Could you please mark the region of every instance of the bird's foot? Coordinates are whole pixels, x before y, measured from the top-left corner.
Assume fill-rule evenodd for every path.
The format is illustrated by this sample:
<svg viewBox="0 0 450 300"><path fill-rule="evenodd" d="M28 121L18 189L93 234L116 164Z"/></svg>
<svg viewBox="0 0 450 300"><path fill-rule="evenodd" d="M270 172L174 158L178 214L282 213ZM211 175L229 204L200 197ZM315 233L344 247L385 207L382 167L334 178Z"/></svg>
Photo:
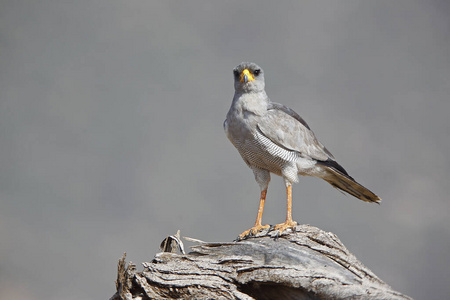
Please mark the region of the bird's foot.
<svg viewBox="0 0 450 300"><path fill-rule="evenodd" d="M269 229L270 227L270 225L255 225L255 226L247 230L240 234L238 239L240 240L251 235L255 235L259 232L265 229Z"/></svg>
<svg viewBox="0 0 450 300"><path fill-rule="evenodd" d="M274 230L279 230L279 231L278 235L282 235L280 234L285 231L285 230L290 228L294 230L294 229L297 224L297 222L290 220L292 221L286 221L283 223L275 225Z"/></svg>

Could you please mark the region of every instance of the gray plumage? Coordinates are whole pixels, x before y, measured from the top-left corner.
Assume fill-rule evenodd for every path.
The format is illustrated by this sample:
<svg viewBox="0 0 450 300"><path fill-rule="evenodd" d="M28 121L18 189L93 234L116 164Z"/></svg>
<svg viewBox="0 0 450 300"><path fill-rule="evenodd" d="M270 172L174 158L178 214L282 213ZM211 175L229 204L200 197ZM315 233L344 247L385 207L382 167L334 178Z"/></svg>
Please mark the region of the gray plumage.
<svg viewBox="0 0 450 300"><path fill-rule="evenodd" d="M333 156L317 139L305 121L293 110L281 104L271 102L265 91L264 72L259 66L253 63L242 63L233 70L234 77L235 94L224 124L226 135L236 148L246 163L253 171L256 179L262 190L266 190L270 181L270 173L282 176L287 187L298 180L298 175L312 176L322 178L333 186L364 201L371 202L377 202L382 201L379 197L355 181L335 160Z"/></svg>

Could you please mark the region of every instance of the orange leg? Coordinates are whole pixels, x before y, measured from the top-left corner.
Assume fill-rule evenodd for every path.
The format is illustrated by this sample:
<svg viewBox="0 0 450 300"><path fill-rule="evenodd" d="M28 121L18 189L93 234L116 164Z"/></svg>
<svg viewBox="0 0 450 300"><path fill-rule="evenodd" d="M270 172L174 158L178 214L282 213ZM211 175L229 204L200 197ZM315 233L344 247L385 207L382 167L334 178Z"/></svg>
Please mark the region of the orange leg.
<svg viewBox="0 0 450 300"><path fill-rule="evenodd" d="M241 239L251 234L255 234L261 230L270 228L270 226L268 225L262 225L262 218L265 202L266 195L267 193L267 189L262 191L261 190L261 195L258 212L255 224L253 227L248 230L244 231L239 237Z"/></svg>
<svg viewBox="0 0 450 300"><path fill-rule="evenodd" d="M292 218L292 186L288 185L286 189L287 191L287 212L286 221L283 223L279 224L275 226L275 230L279 230L280 235L283 231L284 231L289 228L294 228L297 224L297 222L293 221Z"/></svg>

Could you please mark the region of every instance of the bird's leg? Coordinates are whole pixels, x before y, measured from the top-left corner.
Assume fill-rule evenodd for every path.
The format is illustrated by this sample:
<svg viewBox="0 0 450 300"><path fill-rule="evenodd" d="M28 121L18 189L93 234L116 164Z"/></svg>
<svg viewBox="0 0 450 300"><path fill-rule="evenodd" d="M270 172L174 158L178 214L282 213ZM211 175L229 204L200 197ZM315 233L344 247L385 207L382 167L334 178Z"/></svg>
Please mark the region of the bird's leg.
<svg viewBox="0 0 450 300"><path fill-rule="evenodd" d="M261 191L261 195L260 200L259 207L256 220L255 223L254 228L261 227L265 227L263 226L262 225L262 217L265 204L265 200L267 192L267 188L266 190ZM269 226L270 225L266 225L267 229Z"/></svg>
<svg viewBox="0 0 450 300"><path fill-rule="evenodd" d="M279 230L279 234L280 234L287 229L290 228L294 229L294 228L297 224L297 222L293 221L292 218L292 184L291 186L290 184L286 186L287 196L287 215L285 223L277 224L274 229Z"/></svg>
<svg viewBox="0 0 450 300"><path fill-rule="evenodd" d="M240 234L239 238L242 239L250 234L255 234L260 231L264 229L267 229L271 226L267 225L262 225L262 218L265 202L266 195L267 193L267 189L261 191L261 195L258 212L255 224L253 227L248 230L245 231L241 234Z"/></svg>

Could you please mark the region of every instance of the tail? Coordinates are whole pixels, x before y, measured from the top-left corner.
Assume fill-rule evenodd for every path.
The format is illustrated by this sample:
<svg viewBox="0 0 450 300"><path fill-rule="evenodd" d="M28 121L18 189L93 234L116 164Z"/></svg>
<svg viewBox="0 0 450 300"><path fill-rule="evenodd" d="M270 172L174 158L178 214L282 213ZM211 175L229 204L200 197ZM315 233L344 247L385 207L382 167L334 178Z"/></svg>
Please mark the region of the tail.
<svg viewBox="0 0 450 300"><path fill-rule="evenodd" d="M381 198L376 195L372 192L360 184L355 181L337 162L330 160L323 162L317 162L324 167L322 168L326 171L326 175L322 178L332 185L332 186L349 194L361 200L368 202L373 202L377 203L381 202Z"/></svg>

